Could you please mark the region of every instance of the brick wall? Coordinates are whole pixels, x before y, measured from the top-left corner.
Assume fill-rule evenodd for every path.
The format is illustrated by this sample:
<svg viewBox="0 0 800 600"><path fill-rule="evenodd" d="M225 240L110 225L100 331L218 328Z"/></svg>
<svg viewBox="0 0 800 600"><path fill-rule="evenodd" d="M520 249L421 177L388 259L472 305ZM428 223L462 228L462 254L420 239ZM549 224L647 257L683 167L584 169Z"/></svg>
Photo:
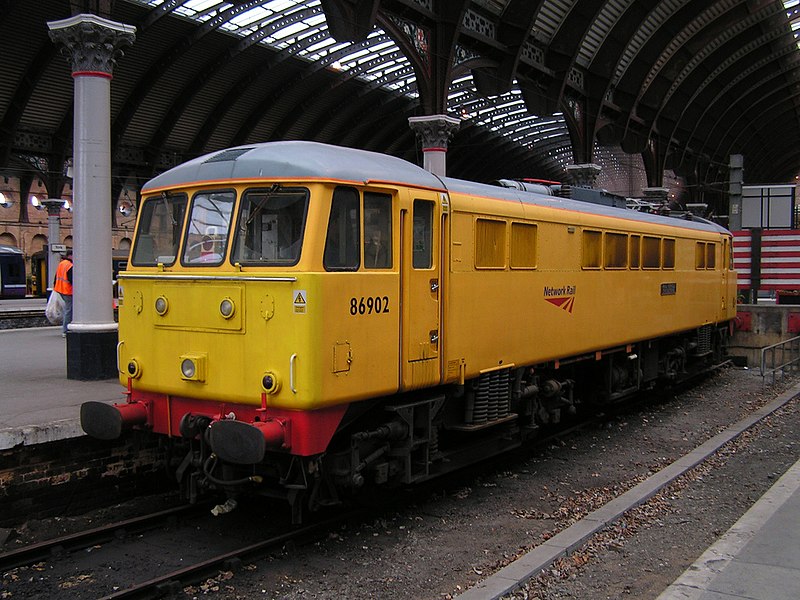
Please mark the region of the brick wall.
<svg viewBox="0 0 800 600"><path fill-rule="evenodd" d="M142 432L132 432L118 441L110 442L81 437L30 446L22 446L0 451L0 526L12 526L30 519L76 514L133 497L177 488L178 483L168 477L165 466L169 455L169 448L162 442Z"/></svg>
<svg viewBox="0 0 800 600"><path fill-rule="evenodd" d="M758 368L761 360L761 348L775 344L794 337L800 335L800 306L796 305L752 304L739 304L737 308L737 316L735 320L735 331L729 347L729 353L733 356L742 357L749 366Z"/></svg>

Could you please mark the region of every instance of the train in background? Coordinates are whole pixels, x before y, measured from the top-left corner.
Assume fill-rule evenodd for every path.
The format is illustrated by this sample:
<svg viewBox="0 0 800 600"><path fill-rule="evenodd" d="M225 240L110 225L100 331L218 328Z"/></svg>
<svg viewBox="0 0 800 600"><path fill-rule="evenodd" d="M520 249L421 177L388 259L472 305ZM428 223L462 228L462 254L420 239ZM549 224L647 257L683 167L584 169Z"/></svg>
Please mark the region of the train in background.
<svg viewBox="0 0 800 600"><path fill-rule="evenodd" d="M24 298L27 292L26 271L24 255L21 249L10 245L0 245L0 298L4 299L13 298Z"/></svg>
<svg viewBox="0 0 800 600"><path fill-rule="evenodd" d="M174 472L190 502L210 491L284 497L296 522L306 510L337 503L367 487L414 484L521 446L547 426L582 408L600 408L643 390L674 383L722 361L737 303L731 233L719 226L698 218L679 219L438 176L392 156L295 140L248 145L203 156L159 175L144 187L129 265L120 280L118 365L126 399L119 404L85 403L80 410L83 431L99 439L115 439L132 427L168 438L184 450Z"/></svg>
<svg viewBox="0 0 800 600"><path fill-rule="evenodd" d="M48 291L52 286L48 272L47 266L48 248L45 248L32 254L31 259L32 283L31 287L32 295L40 297L48 297ZM128 257L129 253L128 250L118 250L114 249L112 252L112 276L113 296L115 303L118 295L117 284L117 278L120 271L124 271L127 265Z"/></svg>

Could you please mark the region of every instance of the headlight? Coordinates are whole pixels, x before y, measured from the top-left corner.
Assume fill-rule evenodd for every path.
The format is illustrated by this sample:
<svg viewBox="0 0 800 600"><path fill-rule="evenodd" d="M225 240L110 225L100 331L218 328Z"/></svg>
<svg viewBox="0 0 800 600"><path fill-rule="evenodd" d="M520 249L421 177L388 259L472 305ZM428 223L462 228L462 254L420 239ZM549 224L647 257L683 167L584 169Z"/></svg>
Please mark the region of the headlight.
<svg viewBox="0 0 800 600"><path fill-rule="evenodd" d="M226 298L221 301L219 306L219 310L223 318L228 319L234 315L235 311L235 305L230 298Z"/></svg>
<svg viewBox="0 0 800 600"><path fill-rule="evenodd" d="M193 360L187 358L182 361L181 366L181 370L183 377L187 379L191 379L195 376L196 372L196 366Z"/></svg>
<svg viewBox="0 0 800 600"><path fill-rule="evenodd" d="M161 296L156 299L155 304L155 309L157 313L162 316L168 311L169 305L168 301L165 296Z"/></svg>
<svg viewBox="0 0 800 600"><path fill-rule="evenodd" d="M181 378L185 380L192 381L204 382L206 377L206 371L207 353L188 353L179 357Z"/></svg>

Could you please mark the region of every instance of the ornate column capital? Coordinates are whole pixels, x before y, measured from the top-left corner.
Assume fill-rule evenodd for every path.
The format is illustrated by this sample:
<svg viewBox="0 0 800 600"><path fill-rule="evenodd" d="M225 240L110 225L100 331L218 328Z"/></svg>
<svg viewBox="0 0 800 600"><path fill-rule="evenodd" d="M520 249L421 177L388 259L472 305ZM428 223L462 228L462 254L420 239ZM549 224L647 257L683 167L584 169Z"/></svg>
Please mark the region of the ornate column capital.
<svg viewBox="0 0 800 600"><path fill-rule="evenodd" d="M460 120L446 115L427 115L429 116L409 117L408 119L410 127L414 130L419 141L421 142L423 151L430 149L437 149L445 151L447 148L449 139L453 136L460 126Z"/></svg>
<svg viewBox="0 0 800 600"><path fill-rule="evenodd" d="M53 216L60 217L60 212L65 206L65 201L62 199L53 199L49 198L41 201L41 203L46 209L49 216Z"/></svg>
<svg viewBox="0 0 800 600"><path fill-rule="evenodd" d="M74 74L79 73L111 76L117 58L123 54L121 48L132 44L135 38L135 27L119 23L91 14L81 14L62 20L48 22L49 34L52 41L61 45L61 53L66 56Z"/></svg>

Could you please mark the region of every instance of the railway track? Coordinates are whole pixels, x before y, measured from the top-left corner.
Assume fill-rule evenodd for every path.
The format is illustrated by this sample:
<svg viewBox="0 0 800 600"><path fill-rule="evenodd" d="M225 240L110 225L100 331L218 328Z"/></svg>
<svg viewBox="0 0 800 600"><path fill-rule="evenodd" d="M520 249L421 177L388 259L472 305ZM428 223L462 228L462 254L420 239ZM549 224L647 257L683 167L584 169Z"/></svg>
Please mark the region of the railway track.
<svg viewBox="0 0 800 600"><path fill-rule="evenodd" d="M0 554L0 572L4 573L16 568L29 565L68 553L80 550L126 536L136 534L154 529L170 521L197 514L207 507L198 505L183 505L180 506L117 522L80 532L66 535L26 546Z"/></svg>
<svg viewBox="0 0 800 600"><path fill-rule="evenodd" d="M201 581L222 571L237 571L245 561L263 558L265 554L290 542L301 543L305 540L316 538L357 516L360 512L351 512L267 538L267 539L220 554L188 566L130 586L103 597L102 600L115 600L159 597L166 594L175 594L187 585Z"/></svg>
<svg viewBox="0 0 800 600"><path fill-rule="evenodd" d="M115 540L132 540L136 538L144 550L132 548L136 541L131 542L123 553L127 561L138 553L147 554L147 547L152 542L143 534L156 531L170 524L175 527L183 519L185 536L191 536L191 530L202 528L202 519L196 522L189 519L208 513L208 505L185 505L67 535L23 547L0 555L0 574L4 580L13 582L20 579L19 573L47 572L49 563L55 565L52 569L59 573L60 583L55 582L59 588L75 573L85 571L82 565L70 566L71 557L77 557L76 562L82 558L82 551L92 549L92 563L106 565L116 558L107 558L104 553L107 544L110 552ZM205 557L188 565L130 583L98 586L90 592L85 588L78 597L101 597L105 599L120 599L151 598L174 594L187 585L200 582L223 571L236 571L247 561L262 558L268 553L289 543L300 544L320 537L350 520L365 517L366 509L339 513L333 517L298 528L291 528L287 522L282 531L255 542L215 555ZM42 597L54 595L55 591L42 593ZM124 569L123 564L113 570ZM107 594L109 588L114 590Z"/></svg>
<svg viewBox="0 0 800 600"><path fill-rule="evenodd" d="M45 315L45 308L18 308L20 309L3 308L0 312L0 330L5 329L15 329L22 328L51 326Z"/></svg>

